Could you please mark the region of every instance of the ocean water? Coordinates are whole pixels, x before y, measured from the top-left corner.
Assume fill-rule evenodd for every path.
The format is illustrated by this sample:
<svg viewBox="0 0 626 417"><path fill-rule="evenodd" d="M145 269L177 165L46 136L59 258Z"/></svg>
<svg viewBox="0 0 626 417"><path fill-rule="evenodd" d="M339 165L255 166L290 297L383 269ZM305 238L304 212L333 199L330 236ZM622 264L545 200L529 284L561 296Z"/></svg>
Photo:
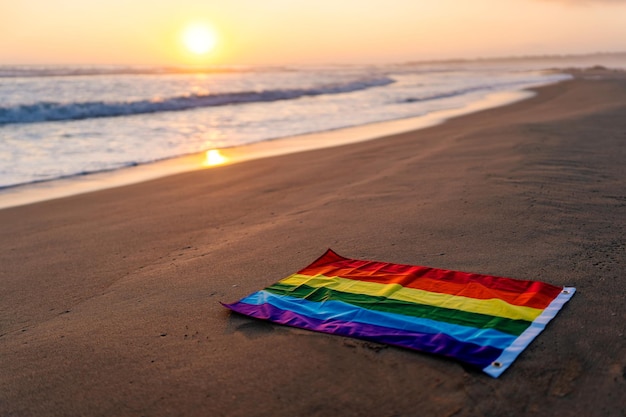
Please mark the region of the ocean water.
<svg viewBox="0 0 626 417"><path fill-rule="evenodd" d="M124 168L217 148L226 148L295 135L424 115L440 110L458 108L497 92L523 89L567 79L568 75L543 69L547 64L534 61L522 64L502 62L495 63L475 62L373 66L353 66L246 68L216 69L200 73L182 69L145 67L0 67L0 189Z"/></svg>

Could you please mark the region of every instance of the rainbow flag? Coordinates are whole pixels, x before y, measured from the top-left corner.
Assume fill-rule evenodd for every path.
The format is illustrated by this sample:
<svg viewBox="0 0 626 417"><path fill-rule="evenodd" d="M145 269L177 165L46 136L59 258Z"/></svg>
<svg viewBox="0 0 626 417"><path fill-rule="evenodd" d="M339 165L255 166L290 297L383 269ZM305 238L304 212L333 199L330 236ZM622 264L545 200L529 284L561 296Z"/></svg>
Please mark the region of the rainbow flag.
<svg viewBox="0 0 626 417"><path fill-rule="evenodd" d="M573 295L576 288L555 286L545 283L416 266L344 258L330 250L304 269L266 288L224 307L245 315L295 327L378 342L445 356L478 368L495 378L505 371Z"/></svg>

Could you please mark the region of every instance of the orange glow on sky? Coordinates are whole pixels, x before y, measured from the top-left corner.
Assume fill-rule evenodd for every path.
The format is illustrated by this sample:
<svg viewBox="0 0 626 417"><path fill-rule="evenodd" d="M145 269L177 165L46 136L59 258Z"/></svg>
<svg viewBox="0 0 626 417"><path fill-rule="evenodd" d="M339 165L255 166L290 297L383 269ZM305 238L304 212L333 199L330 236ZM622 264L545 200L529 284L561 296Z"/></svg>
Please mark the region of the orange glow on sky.
<svg viewBox="0 0 626 417"><path fill-rule="evenodd" d="M174 2L157 2L150 0L118 0L96 1L72 0L21 0L0 2L0 64L123 64L156 65L216 64L220 65L257 64L261 65L347 63L380 63L418 60L499 56L584 53L626 51L626 2L605 0L448 0L426 1L404 0L323 0L309 1L275 0L268 2L253 0L233 0L218 2L202 0L178 0ZM190 22L207 21L217 35L217 43L197 36L192 46L181 47L180 34ZM207 44L215 43L213 50Z"/></svg>

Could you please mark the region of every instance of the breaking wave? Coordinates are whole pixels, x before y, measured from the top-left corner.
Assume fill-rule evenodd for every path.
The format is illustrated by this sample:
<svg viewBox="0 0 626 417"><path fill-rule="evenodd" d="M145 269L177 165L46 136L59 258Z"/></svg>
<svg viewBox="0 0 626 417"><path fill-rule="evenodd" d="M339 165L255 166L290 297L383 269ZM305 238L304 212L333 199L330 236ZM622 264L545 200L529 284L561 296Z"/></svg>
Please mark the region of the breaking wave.
<svg viewBox="0 0 626 417"><path fill-rule="evenodd" d="M24 104L8 107L0 107L0 125L36 123L55 121L65 121L95 118L126 116L151 113L175 111L182 111L196 108L298 99L303 97L347 93L392 84L394 80L387 77L370 79L363 79L341 84L325 85L317 87L304 89L284 89L238 92L229 93L188 95L168 98L160 100L143 100L124 102L112 102L100 101L64 103L58 102L40 102L32 104Z"/></svg>

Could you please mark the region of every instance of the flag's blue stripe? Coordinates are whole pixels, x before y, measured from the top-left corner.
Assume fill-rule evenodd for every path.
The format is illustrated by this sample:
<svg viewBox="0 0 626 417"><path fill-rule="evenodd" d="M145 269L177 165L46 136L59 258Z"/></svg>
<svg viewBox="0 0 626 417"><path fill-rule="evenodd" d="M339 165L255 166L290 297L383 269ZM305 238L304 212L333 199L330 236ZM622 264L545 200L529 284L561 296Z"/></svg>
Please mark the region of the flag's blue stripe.
<svg viewBox="0 0 626 417"><path fill-rule="evenodd" d="M283 310L268 303L254 305L240 302L226 305L225 306L234 311L245 315L286 325L326 333L364 339L440 355L452 358L483 369L491 365L501 354L502 350L487 346L481 346L471 343L461 342L443 333L433 334L400 330L368 324L353 322L347 322L336 319L330 320L320 320L296 313L290 310Z"/></svg>
<svg viewBox="0 0 626 417"><path fill-rule="evenodd" d="M264 291L259 291L244 298L239 302L255 305L268 303L280 309L293 311L298 314L320 320L339 320L345 322L352 322L368 324L412 332L435 334L445 334L459 341L484 346L489 346L499 349L504 349L509 346L515 341L516 337L493 329L480 329L421 318L392 313L368 310L343 302L330 300L322 302L312 302L304 299L286 296L280 296Z"/></svg>

